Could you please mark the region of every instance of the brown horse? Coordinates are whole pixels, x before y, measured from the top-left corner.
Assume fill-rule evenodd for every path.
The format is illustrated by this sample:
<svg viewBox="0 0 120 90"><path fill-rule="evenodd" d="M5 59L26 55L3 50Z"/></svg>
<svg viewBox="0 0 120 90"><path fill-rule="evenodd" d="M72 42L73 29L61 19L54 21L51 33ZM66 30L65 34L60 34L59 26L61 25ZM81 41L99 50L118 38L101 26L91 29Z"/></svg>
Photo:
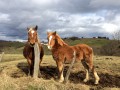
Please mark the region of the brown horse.
<svg viewBox="0 0 120 90"><path fill-rule="evenodd" d="M27 74L32 76L33 75L34 65L34 61L35 57L34 52L34 47L35 43L38 43L40 52L40 61L39 65L41 63L44 53L42 46L38 38L38 36L37 32L38 26L37 26L33 28L31 27L32 28L27 28L28 32L28 40L26 44L25 45L24 49L23 50L23 54L24 56L27 60L29 66L29 70L28 71L30 72ZM40 72L39 73L40 75Z"/></svg>
<svg viewBox="0 0 120 90"><path fill-rule="evenodd" d="M84 82L87 82L89 79L89 71L91 70L94 75L95 79L95 84L98 84L99 83L99 79L100 79L95 70L93 64L93 52L92 48L85 44L78 44L74 46L70 46L65 43L56 32L47 32L48 38L47 36L48 40L48 49L50 49L52 53L52 55L55 61L56 61L57 67L59 71L59 82L63 82L64 81L63 70L64 65L65 61L71 61L73 58L73 53L76 52L76 61L81 61L86 70L86 79L85 77Z"/></svg>

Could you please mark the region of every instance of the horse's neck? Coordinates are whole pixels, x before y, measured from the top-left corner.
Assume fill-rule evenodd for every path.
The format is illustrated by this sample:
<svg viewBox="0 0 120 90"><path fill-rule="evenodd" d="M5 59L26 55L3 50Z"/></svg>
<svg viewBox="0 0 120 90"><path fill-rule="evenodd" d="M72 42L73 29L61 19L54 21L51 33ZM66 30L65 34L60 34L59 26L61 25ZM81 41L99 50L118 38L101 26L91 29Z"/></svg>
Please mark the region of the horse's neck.
<svg viewBox="0 0 120 90"><path fill-rule="evenodd" d="M66 44L61 38L58 43L58 40L53 48L56 50L66 46L68 46L68 44Z"/></svg>
<svg viewBox="0 0 120 90"><path fill-rule="evenodd" d="M66 47L67 45L68 47L68 45L64 43L62 47L60 44L56 43L57 44L53 47L52 52L53 55L58 52L59 52L59 50Z"/></svg>
<svg viewBox="0 0 120 90"><path fill-rule="evenodd" d="M57 43L62 46L64 46L69 45L67 44L61 39L59 35L57 35Z"/></svg>

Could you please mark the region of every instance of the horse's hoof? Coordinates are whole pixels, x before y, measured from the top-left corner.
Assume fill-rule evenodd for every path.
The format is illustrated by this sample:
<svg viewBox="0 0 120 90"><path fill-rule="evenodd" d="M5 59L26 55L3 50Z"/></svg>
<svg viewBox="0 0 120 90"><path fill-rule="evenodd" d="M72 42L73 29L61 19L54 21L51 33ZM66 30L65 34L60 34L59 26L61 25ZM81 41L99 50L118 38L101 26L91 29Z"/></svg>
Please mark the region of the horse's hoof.
<svg viewBox="0 0 120 90"><path fill-rule="evenodd" d="M63 83L64 81L65 80L60 80L57 82Z"/></svg>
<svg viewBox="0 0 120 90"><path fill-rule="evenodd" d="M89 79L85 79L82 81L86 83L88 80Z"/></svg>
<svg viewBox="0 0 120 90"><path fill-rule="evenodd" d="M96 85L99 84L100 78L98 77L95 81L94 85L95 83Z"/></svg>
<svg viewBox="0 0 120 90"><path fill-rule="evenodd" d="M97 85L100 83L96 82L93 84Z"/></svg>
<svg viewBox="0 0 120 90"><path fill-rule="evenodd" d="M99 84L99 79L97 82L96 80L94 84L97 85Z"/></svg>

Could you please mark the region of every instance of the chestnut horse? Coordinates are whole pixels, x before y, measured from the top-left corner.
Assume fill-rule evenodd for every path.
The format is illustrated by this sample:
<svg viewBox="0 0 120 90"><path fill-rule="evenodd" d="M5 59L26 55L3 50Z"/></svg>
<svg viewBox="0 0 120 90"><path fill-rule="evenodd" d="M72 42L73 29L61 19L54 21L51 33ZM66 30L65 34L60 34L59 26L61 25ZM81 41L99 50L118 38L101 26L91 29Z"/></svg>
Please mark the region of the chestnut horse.
<svg viewBox="0 0 120 90"><path fill-rule="evenodd" d="M74 55L73 54L75 51L76 53L76 61L81 61L86 70L86 79L85 77L84 82L87 82L89 79L89 71L91 70L94 75L95 79L95 84L98 84L99 83L99 79L100 79L95 70L93 64L93 52L92 48L85 44L79 44L72 46L70 46L64 42L56 32L47 32L48 44L48 49L50 49L52 53L52 55L54 59L56 62L59 73L59 82L63 82L64 81L63 70L65 61L72 61Z"/></svg>
<svg viewBox="0 0 120 90"><path fill-rule="evenodd" d="M27 60L29 67L29 71L28 69L29 73L27 74L32 76L33 75L34 65L34 61L35 57L34 52L35 54L34 49L35 42L36 43L38 43L40 52L40 59L39 66L41 62L44 54L43 48L38 38L38 36L37 32L38 26L34 27L27 28L28 32L28 40L26 44L25 45L24 49L23 50L23 54L24 56ZM40 72L39 70L39 74L40 76Z"/></svg>

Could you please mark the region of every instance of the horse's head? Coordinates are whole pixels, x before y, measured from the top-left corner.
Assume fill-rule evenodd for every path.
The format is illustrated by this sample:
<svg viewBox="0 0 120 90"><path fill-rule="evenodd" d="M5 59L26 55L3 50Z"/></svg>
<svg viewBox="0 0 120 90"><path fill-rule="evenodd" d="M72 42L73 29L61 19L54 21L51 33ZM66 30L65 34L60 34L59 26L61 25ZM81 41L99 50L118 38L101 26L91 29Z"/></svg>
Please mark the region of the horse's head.
<svg viewBox="0 0 120 90"><path fill-rule="evenodd" d="M48 45L48 49L50 49L51 50L55 44L56 36L56 31L54 32L47 32Z"/></svg>
<svg viewBox="0 0 120 90"><path fill-rule="evenodd" d="M35 43L36 42L38 41L37 36L37 32L38 26L33 27L27 28L28 32L28 42L32 47Z"/></svg>
<svg viewBox="0 0 120 90"><path fill-rule="evenodd" d="M52 48L56 45L64 46L62 45L68 45L65 43L64 42L59 36L56 32L57 31L53 32L47 32L48 45L48 49L51 49L49 50L54 49Z"/></svg>

